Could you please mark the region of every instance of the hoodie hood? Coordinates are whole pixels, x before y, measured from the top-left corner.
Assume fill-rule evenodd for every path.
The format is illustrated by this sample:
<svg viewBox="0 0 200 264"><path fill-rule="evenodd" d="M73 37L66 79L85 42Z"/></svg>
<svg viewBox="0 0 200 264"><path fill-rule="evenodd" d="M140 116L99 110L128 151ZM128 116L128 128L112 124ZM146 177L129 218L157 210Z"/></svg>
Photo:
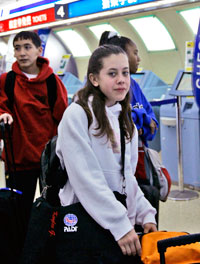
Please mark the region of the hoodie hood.
<svg viewBox="0 0 200 264"><path fill-rule="evenodd" d="M50 67L49 66L49 60L46 58L42 57L38 57L37 62L38 67L39 65L40 71L36 78L31 79L31 81L43 82L44 81L53 73L53 69ZM20 68L18 62L16 61L17 62L13 63L12 69L15 73L19 75L23 78L27 79L27 78L23 73Z"/></svg>

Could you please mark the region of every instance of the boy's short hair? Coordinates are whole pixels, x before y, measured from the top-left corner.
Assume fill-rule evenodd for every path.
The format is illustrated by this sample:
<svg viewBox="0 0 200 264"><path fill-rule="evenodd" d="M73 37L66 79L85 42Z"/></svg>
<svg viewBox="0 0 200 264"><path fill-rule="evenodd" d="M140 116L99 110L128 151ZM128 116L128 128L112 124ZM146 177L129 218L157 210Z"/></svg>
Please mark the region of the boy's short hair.
<svg viewBox="0 0 200 264"><path fill-rule="evenodd" d="M36 32L32 31L22 31L18 33L17 33L13 40L13 47L16 40L17 42L20 38L20 40L24 40L28 39L32 40L33 43L38 49L41 45L41 40L39 36Z"/></svg>

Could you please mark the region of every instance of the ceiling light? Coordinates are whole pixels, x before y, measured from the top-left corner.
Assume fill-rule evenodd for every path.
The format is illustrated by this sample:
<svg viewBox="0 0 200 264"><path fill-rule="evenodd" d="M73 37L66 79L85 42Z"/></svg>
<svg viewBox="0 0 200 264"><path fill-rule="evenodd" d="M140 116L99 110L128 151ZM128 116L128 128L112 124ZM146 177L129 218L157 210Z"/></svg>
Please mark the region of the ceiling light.
<svg viewBox="0 0 200 264"><path fill-rule="evenodd" d="M104 23L105 24L101 24L87 27L93 32L93 33L96 37L99 40L101 36L104 31L114 31L118 33L110 24Z"/></svg>
<svg viewBox="0 0 200 264"><path fill-rule="evenodd" d="M66 29L68 30L56 31L55 32L62 40L70 50L72 53L74 57L90 56L91 54L91 53L86 43L80 34L79 34L74 30L70 29Z"/></svg>
<svg viewBox="0 0 200 264"><path fill-rule="evenodd" d="M143 17L130 20L129 21L130 23L137 32L142 39L148 51L156 51L167 50L171 50L175 49L175 45L169 33L165 27L157 17L153 16L146 16L148 17Z"/></svg>
<svg viewBox="0 0 200 264"><path fill-rule="evenodd" d="M190 27L192 31L196 36L197 32L200 19L200 7L196 7L198 8L195 8L187 10L179 11L180 14L184 19Z"/></svg>

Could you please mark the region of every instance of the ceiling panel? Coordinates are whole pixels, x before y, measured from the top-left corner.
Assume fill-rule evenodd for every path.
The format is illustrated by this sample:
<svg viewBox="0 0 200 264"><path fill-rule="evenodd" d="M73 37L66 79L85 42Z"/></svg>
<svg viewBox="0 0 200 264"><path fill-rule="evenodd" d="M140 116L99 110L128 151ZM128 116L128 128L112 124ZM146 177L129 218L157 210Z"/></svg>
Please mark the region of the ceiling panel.
<svg viewBox="0 0 200 264"><path fill-rule="evenodd" d="M23 0L0 0L0 8L3 8L11 4L13 4L14 7L14 4L18 3Z"/></svg>

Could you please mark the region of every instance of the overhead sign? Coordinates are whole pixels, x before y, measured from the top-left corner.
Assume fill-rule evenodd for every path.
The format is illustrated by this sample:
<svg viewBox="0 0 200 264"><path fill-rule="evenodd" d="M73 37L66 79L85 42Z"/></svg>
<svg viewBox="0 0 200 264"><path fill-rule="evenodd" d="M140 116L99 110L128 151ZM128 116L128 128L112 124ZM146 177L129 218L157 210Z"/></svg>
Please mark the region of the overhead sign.
<svg viewBox="0 0 200 264"><path fill-rule="evenodd" d="M61 19L67 19L68 17L68 5L66 4L55 4L55 18L56 20Z"/></svg>
<svg viewBox="0 0 200 264"><path fill-rule="evenodd" d="M195 45L194 56L193 68L192 75L192 83L193 89L197 104L199 107L200 109L200 20L199 22L198 31L196 37Z"/></svg>
<svg viewBox="0 0 200 264"><path fill-rule="evenodd" d="M46 45L47 41L51 31L51 29L47 28L49 29L39 29L37 32L41 40L41 43L43 51L42 52L42 56L44 56Z"/></svg>
<svg viewBox="0 0 200 264"><path fill-rule="evenodd" d="M51 9L48 9L36 12L21 16L11 19L0 21L0 32L4 32L14 30L23 28L37 25L46 23L53 22L55 21L54 8L49 8Z"/></svg>
<svg viewBox="0 0 200 264"><path fill-rule="evenodd" d="M126 7L141 4L149 2L158 1L156 0L97 0L81 0L76 2L68 4L68 17L71 18L86 15L100 12L112 10L124 7Z"/></svg>
<svg viewBox="0 0 200 264"><path fill-rule="evenodd" d="M36 3L28 4L24 6L9 10L9 14L13 16L10 19L0 20L0 33L8 31L15 30L42 24L46 23L55 22L56 20L60 20L65 19L82 16L95 13L112 10L116 9L135 5L142 4L149 2L160 1L158 0L65 0L63 5L61 0L54 1L52 0L43 0ZM27 13L27 11L36 8L43 8L43 9L36 12ZM3 18L3 9L0 15L1 19ZM21 13L21 17L16 15ZM52 7L48 7L49 5L54 6ZM44 8L45 4L47 9Z"/></svg>
<svg viewBox="0 0 200 264"><path fill-rule="evenodd" d="M55 3L62 3L62 0L42 0L34 1L34 3L27 3L30 1L26 1L26 3L25 0L23 1L19 1L19 3L17 2L13 7L13 4L5 4L4 7L0 8L0 19L4 20L5 19L11 18L29 13L40 11L46 9L52 8L53 7ZM77 1L79 0L64 0L64 3L66 4Z"/></svg>

